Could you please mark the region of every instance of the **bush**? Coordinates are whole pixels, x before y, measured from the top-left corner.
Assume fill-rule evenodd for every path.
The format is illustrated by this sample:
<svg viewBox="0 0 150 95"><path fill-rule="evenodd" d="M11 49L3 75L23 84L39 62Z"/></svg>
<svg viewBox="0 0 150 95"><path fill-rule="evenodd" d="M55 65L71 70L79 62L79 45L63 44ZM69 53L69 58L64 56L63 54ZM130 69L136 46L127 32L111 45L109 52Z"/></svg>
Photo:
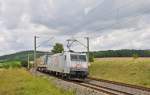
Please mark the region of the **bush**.
<svg viewBox="0 0 150 95"><path fill-rule="evenodd" d="M2 67L6 69L10 68L11 66L8 64L3 64Z"/></svg>
<svg viewBox="0 0 150 95"><path fill-rule="evenodd" d="M13 68L17 68L21 67L20 62L18 61L6 61L2 63L0 63L0 68L6 68L4 69Z"/></svg>
<svg viewBox="0 0 150 95"><path fill-rule="evenodd" d="M21 61L21 65L22 67L26 67L27 69L28 63L27 61Z"/></svg>

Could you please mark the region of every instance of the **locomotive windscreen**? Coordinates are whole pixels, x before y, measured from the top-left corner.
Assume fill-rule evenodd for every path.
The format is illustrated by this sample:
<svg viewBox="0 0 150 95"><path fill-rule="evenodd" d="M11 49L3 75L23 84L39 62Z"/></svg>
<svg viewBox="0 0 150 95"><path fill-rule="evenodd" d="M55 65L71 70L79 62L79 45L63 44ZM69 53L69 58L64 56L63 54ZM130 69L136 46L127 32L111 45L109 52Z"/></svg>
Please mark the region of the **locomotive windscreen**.
<svg viewBox="0 0 150 95"><path fill-rule="evenodd" d="M84 55L79 55L71 54L71 61L84 61L85 63L86 59L86 56Z"/></svg>

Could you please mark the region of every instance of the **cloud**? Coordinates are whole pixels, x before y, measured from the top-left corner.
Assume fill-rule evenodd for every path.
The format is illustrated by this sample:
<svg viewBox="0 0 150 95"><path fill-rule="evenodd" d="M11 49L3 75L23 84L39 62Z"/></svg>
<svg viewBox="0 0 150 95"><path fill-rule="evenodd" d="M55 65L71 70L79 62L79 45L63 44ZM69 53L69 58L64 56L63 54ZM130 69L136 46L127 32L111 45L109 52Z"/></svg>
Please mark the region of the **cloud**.
<svg viewBox="0 0 150 95"><path fill-rule="evenodd" d="M95 38L96 39L91 40L91 45L92 50L99 50L100 47L102 51L103 50L116 49L149 49L149 45L148 44L146 44L150 42L149 38L150 34L150 29L148 26L147 28L140 30L129 29L119 30L115 30L108 33L106 33L100 36Z"/></svg>
<svg viewBox="0 0 150 95"><path fill-rule="evenodd" d="M128 0L124 1L116 0L12 0L0 0L0 42L1 46L0 50L1 54L4 54L4 51L10 52L15 51L33 49L33 39L34 35L42 36L38 41L39 44L45 40L50 39L53 35L54 39L44 45L39 49L44 50L49 50L49 43L54 44L55 42L59 42L64 43L65 47L67 43L66 40L71 37L75 37L81 41L81 42L86 43L83 37L85 36L89 36L91 40L91 50L96 50L119 49L125 48L134 49L149 49L147 44L150 40L148 39L148 35L150 35L149 31L150 19L149 21L150 13L150 1L146 0ZM77 50L79 48L76 43L73 48ZM84 46L81 50L85 50Z"/></svg>
<svg viewBox="0 0 150 95"><path fill-rule="evenodd" d="M22 15L26 13L27 10L28 0L20 0L22 1L18 0L12 0L14 1L10 0L4 0L6 1L2 0L0 1L2 6L1 9L1 19L2 23L6 26L7 29L12 29L17 28L19 22L20 22Z"/></svg>

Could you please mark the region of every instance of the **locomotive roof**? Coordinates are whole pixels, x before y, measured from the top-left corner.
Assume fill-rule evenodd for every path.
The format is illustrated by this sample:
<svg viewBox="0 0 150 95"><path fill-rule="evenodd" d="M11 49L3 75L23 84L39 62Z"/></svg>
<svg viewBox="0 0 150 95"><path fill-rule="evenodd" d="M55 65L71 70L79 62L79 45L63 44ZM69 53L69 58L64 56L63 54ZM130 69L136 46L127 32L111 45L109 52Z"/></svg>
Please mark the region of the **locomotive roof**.
<svg viewBox="0 0 150 95"><path fill-rule="evenodd" d="M55 56L67 54L74 54L81 55L79 54L84 55L86 55L86 53L80 52L70 52L66 51L62 53L52 54L46 54L42 56Z"/></svg>

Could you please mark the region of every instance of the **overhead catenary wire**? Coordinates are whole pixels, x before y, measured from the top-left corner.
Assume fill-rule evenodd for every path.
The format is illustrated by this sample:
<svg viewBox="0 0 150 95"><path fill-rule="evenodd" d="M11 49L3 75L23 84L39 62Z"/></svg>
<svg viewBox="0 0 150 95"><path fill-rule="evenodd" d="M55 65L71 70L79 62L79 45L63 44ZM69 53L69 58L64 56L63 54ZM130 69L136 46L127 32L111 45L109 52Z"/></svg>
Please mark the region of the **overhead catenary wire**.
<svg viewBox="0 0 150 95"><path fill-rule="evenodd" d="M121 9L129 8L133 6L134 6L134 2L139 2L135 0L133 0L127 3L122 5L123 6L117 7L114 9L117 11L113 12L115 11L107 12L107 11L101 15L104 17L107 17L109 15L114 14L114 16L113 23L108 25L101 25L100 28L99 26L97 30L94 31L100 31L101 29L102 31L111 27L114 27L114 29L117 29L117 25L118 25L122 24L123 26L123 24L121 20L119 23L119 21L120 17L119 19ZM93 34L95 33L92 33L95 39L95 36L98 36L103 35L101 33L99 34L96 32L96 35ZM139 15L141 14L137 13L133 15L134 17L141 16ZM120 19L124 20L123 21L128 21L124 19L128 19L124 17ZM105 22L107 22L106 19Z"/></svg>
<svg viewBox="0 0 150 95"><path fill-rule="evenodd" d="M107 15L105 16L112 14L116 14L115 17L114 21L115 20L114 22L117 22L115 24L111 24L107 26L103 26L103 25L95 31L99 31L102 30L108 27L114 27L115 28L116 27L117 29L117 25L118 25L123 22L119 22L117 21L121 18L119 18L120 12L120 10L126 8L127 7L128 8L132 6L134 6L134 2L137 0L129 0L130 1L126 3L121 6L115 8L116 10L116 12L112 11L110 12L106 12L102 14L103 16ZM42 42L42 43L36 47L39 47L43 45L47 42L50 42L48 41L44 41L46 42ZM137 14L133 16L137 16L140 14ZM97 6L99 6L98 4ZM139 1L137 1L137 2L138 2ZM91 11L92 11L92 10L91 9Z"/></svg>
<svg viewBox="0 0 150 95"><path fill-rule="evenodd" d="M116 27L118 23L118 25L123 22L119 22L116 20L120 19L118 18L120 14L120 10L123 9L128 8L132 6L134 6L134 2L139 2L136 0L127 0L129 1L121 6L115 8L116 12L112 11L108 12L107 11L102 14L101 15L101 16L106 17L109 15L114 14L115 17L114 22L115 23L116 22L116 24L112 24L107 26L103 26L103 25L99 28L95 31L98 31L102 30L108 27ZM98 6L100 6L101 4L98 5L97 4L95 8L90 11L92 11ZM137 14L133 16L137 16L140 14ZM105 1L104 0L104 2L105 2ZM90 13L90 12L89 11L89 13Z"/></svg>
<svg viewBox="0 0 150 95"><path fill-rule="evenodd" d="M36 47L38 48L52 40L54 37L49 38L48 40L44 41ZM52 46L52 45L51 44L51 46Z"/></svg>

